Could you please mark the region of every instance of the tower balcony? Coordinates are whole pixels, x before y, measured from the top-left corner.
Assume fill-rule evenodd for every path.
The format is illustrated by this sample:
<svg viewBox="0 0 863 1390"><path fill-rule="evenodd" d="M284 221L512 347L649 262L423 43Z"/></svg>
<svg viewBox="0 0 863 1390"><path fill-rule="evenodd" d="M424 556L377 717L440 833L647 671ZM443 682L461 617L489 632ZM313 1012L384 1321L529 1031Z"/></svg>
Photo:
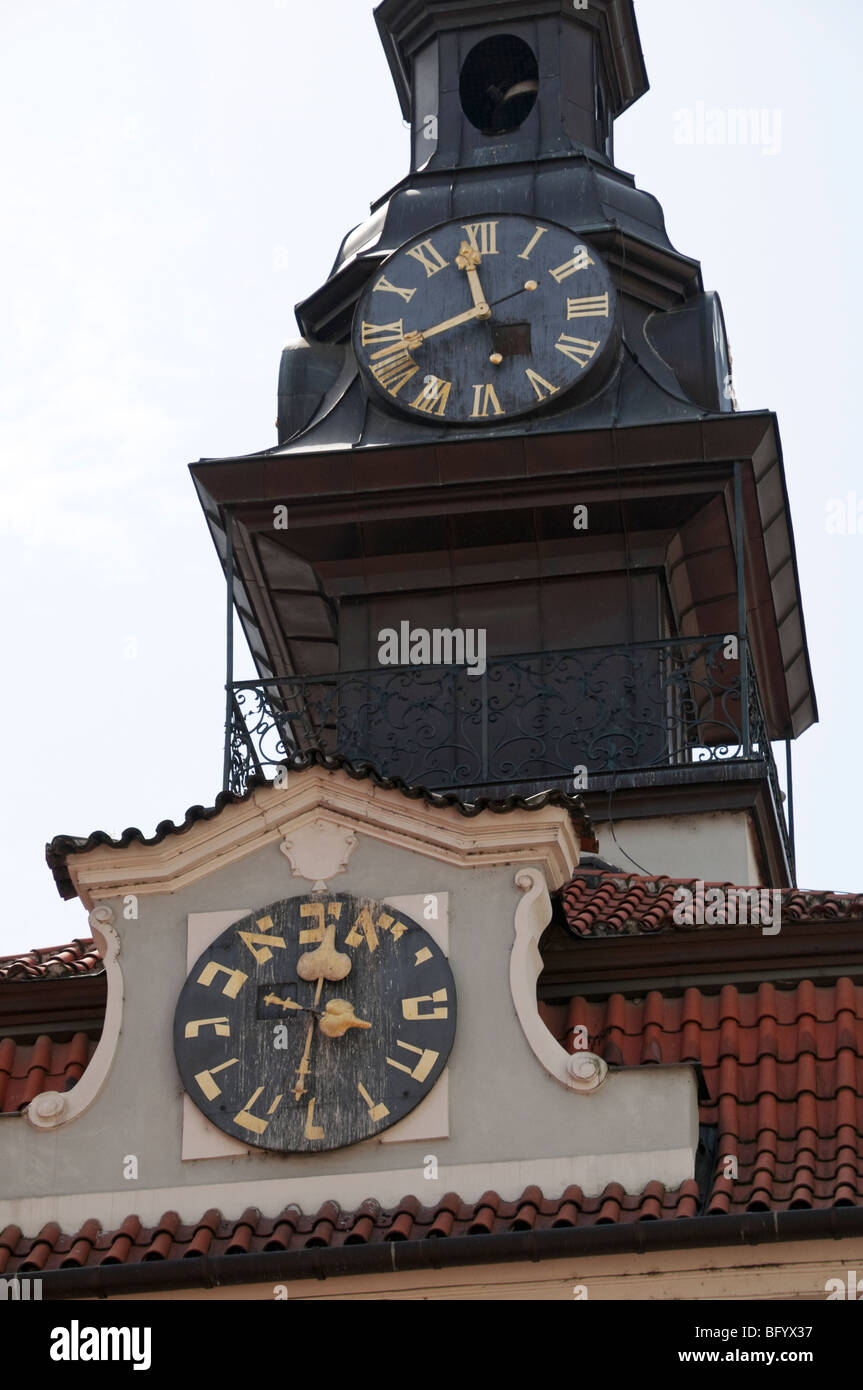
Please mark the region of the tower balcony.
<svg viewBox="0 0 863 1390"><path fill-rule="evenodd" d="M436 792L454 792L464 801L536 795L550 788L582 793L588 803L622 789L661 788L748 781L759 783L784 877L793 868L792 842L755 672L746 641L719 635L503 656L473 665L409 665L232 683L229 689L230 716L225 745L225 789L243 794L252 778L272 778L296 756L313 751L372 766L379 775Z"/></svg>

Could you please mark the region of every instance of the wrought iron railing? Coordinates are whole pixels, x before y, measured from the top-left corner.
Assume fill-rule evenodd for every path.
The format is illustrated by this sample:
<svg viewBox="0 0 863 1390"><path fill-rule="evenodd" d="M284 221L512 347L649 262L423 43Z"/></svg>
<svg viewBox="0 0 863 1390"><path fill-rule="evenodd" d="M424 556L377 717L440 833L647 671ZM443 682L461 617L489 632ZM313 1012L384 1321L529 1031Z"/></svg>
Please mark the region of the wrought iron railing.
<svg viewBox="0 0 863 1390"><path fill-rule="evenodd" d="M273 775L292 755L314 749L372 765L382 774L436 790L535 790L541 785L572 786L582 768L589 776L678 768L729 759L766 764L778 810L782 797L752 664L733 656L727 635L493 658L479 676L464 666L379 667L372 670L232 683L226 753L227 787L242 792L252 775ZM740 698L745 683L749 700Z"/></svg>

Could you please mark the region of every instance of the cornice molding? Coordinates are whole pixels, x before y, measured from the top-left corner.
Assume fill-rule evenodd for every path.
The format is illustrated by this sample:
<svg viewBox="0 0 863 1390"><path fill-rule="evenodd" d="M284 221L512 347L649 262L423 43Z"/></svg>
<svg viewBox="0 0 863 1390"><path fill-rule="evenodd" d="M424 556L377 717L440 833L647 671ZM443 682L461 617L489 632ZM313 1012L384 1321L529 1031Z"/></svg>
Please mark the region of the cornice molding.
<svg viewBox="0 0 863 1390"><path fill-rule="evenodd" d="M566 807L550 805L528 811L515 807L503 813L485 810L468 819L454 807L436 807L407 799L400 791L378 787L368 780L357 781L343 772L312 768L289 772L285 786L257 787L244 802L225 806L219 814L152 844L131 843L125 847L99 846L67 856L66 866L76 893L89 910L100 900L124 894L144 895L175 892L266 847L294 839L309 825L338 827L344 832L363 835L459 867L523 863L540 864L552 890L567 882L578 862L581 847L577 830Z"/></svg>

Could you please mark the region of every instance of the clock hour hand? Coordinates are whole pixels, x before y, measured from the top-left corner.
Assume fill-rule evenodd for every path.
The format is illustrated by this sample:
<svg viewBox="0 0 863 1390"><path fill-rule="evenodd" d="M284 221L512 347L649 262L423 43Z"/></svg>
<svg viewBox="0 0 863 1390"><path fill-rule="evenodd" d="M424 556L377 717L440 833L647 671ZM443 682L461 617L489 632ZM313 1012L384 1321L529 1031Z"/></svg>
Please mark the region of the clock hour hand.
<svg viewBox="0 0 863 1390"><path fill-rule="evenodd" d="M290 999L281 999L273 994L268 994L263 1001L264 1005L277 1005L281 1007L283 1011L291 1010L308 1011L305 1007Z"/></svg>
<svg viewBox="0 0 863 1390"><path fill-rule="evenodd" d="M486 318L491 317L489 305L479 280L478 267L481 263L481 255L477 249L466 242L462 242L456 264L458 268L465 271L474 302L475 307L482 311L479 317Z"/></svg>

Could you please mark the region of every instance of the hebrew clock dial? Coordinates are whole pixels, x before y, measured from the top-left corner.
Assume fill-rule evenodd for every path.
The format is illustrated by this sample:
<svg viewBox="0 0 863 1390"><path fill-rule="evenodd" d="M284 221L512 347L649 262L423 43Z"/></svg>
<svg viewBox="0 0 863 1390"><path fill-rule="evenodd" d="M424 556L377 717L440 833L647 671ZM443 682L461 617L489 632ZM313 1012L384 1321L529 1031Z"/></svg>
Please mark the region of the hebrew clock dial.
<svg viewBox="0 0 863 1390"><path fill-rule="evenodd" d="M405 915L370 899L325 893L278 902L232 925L199 957L180 994L174 1021L175 1057L185 1089L203 1114L224 1132L245 1144L283 1152L321 1151L352 1144L375 1135L402 1119L428 1094L442 1072L453 1043L456 1018L455 986L448 961L429 933Z"/></svg>
<svg viewBox="0 0 863 1390"><path fill-rule="evenodd" d="M597 251L565 227L524 217L500 214L445 223L394 253L377 271L356 307L353 331L353 348L370 393L390 406L433 424L493 425L556 405L585 382L600 384L617 348L617 295L608 269Z"/></svg>

